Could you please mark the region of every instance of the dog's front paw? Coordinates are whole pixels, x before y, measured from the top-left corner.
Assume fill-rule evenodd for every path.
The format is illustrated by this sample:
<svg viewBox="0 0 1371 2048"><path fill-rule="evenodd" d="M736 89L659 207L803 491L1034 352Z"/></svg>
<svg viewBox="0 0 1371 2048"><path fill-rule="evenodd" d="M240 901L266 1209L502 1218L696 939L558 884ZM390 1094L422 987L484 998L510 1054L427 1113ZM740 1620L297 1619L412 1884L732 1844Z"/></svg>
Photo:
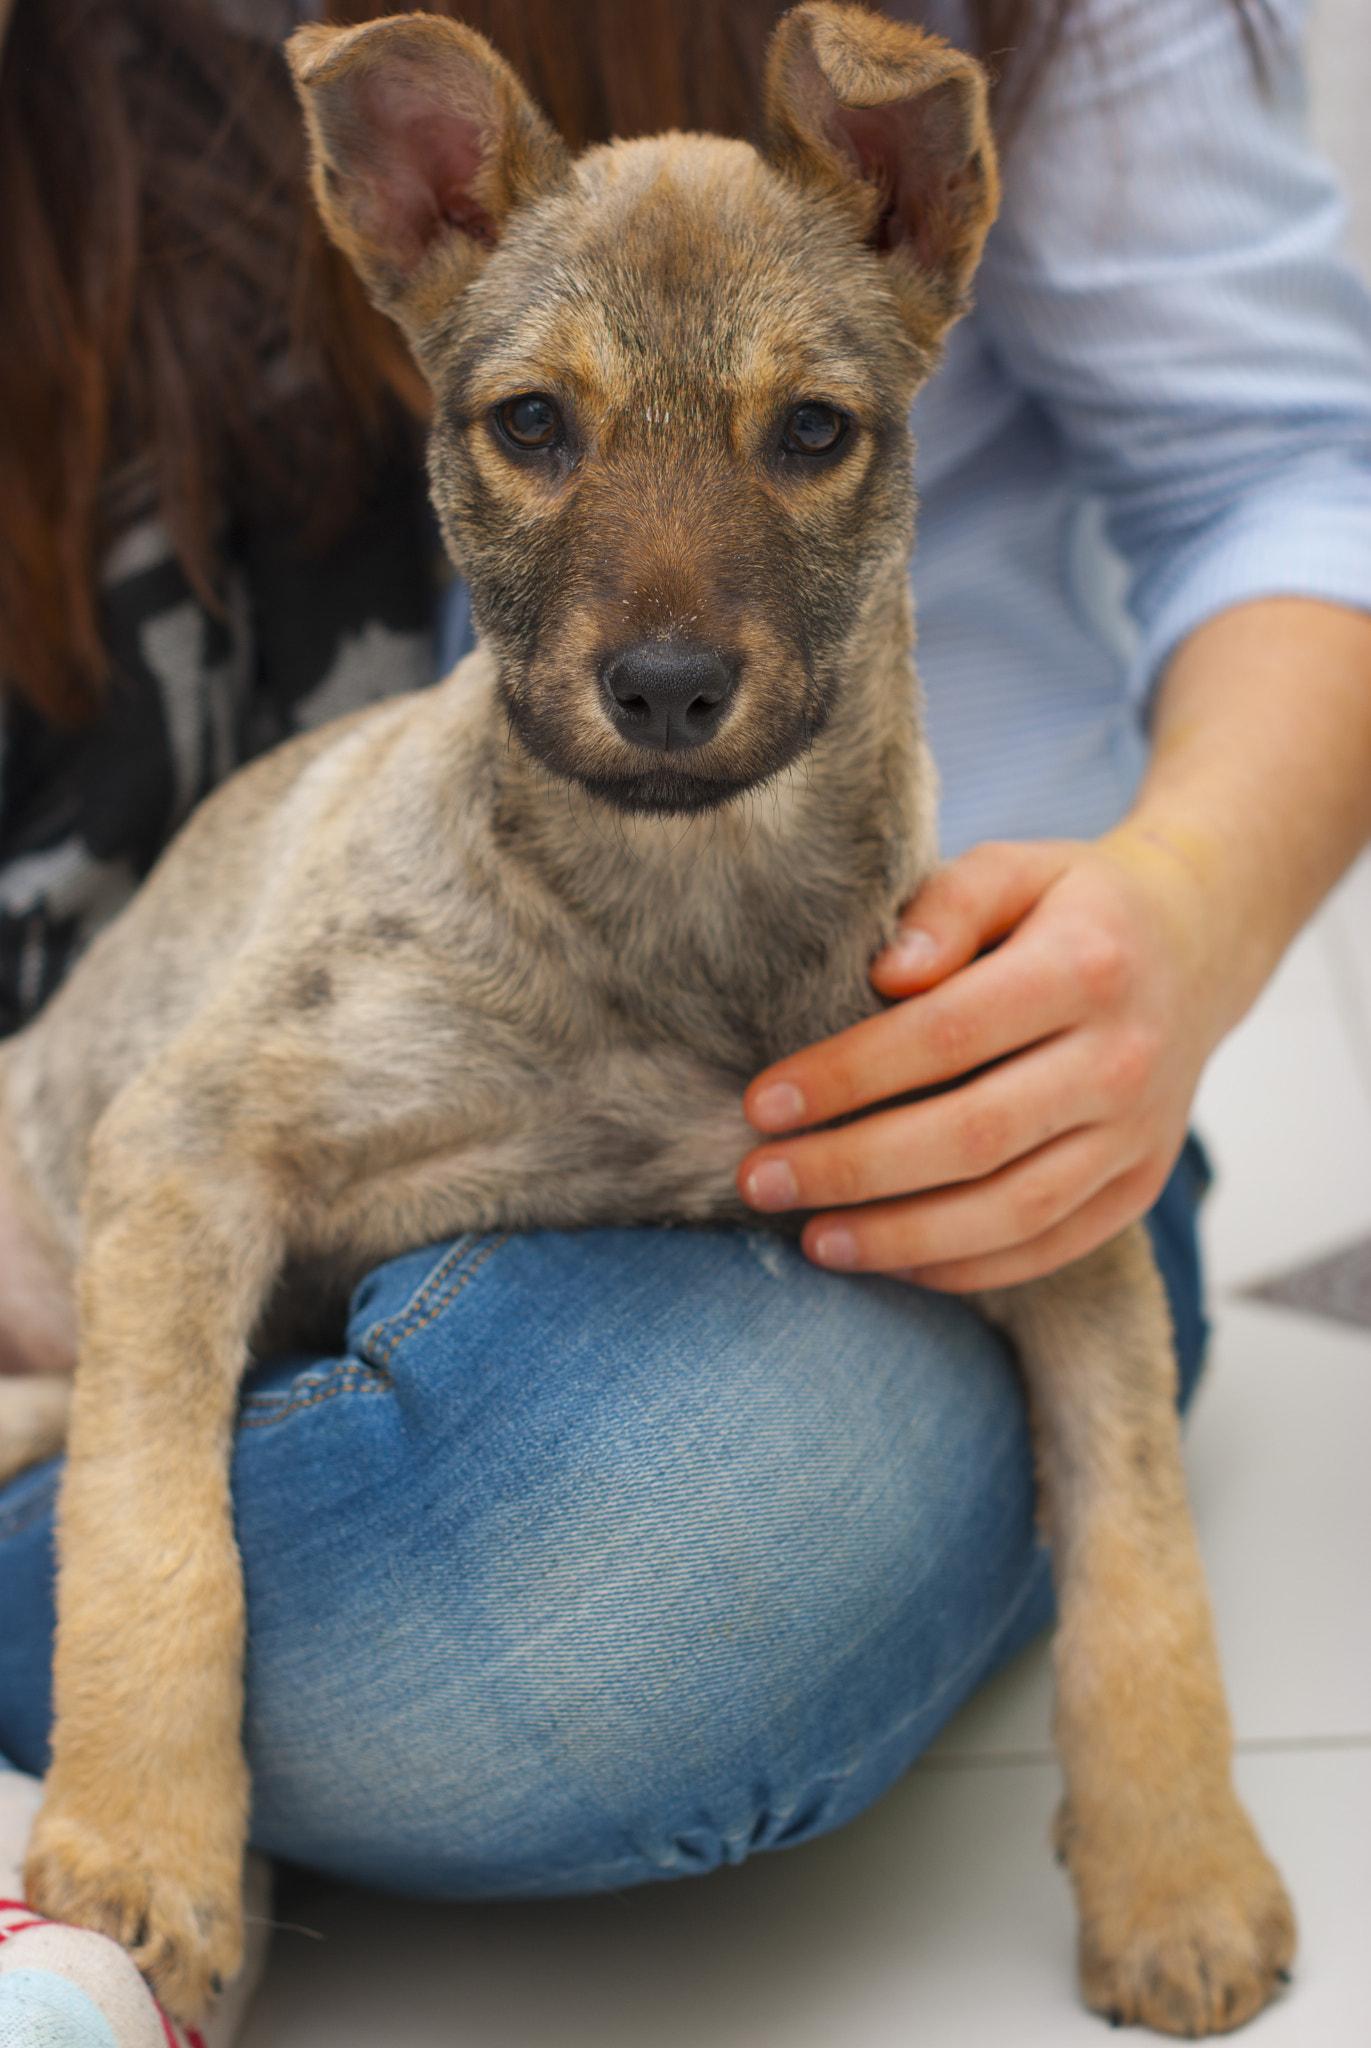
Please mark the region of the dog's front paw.
<svg viewBox="0 0 1371 2048"><path fill-rule="evenodd" d="M150 1827L113 1832L50 1797L34 1826L24 1870L27 1901L48 1918L78 1924L112 1937L127 1949L172 2018L194 2025L242 1963L241 1865L234 1854L174 1836L162 1842Z"/></svg>
<svg viewBox="0 0 1371 2048"><path fill-rule="evenodd" d="M1293 1913L1285 1889L1236 1801L1231 1812L1203 1827L1187 1826L1184 1847L1165 1845L1154 1836L1130 1855L1124 1830L1102 1832L1092 1839L1065 1808L1057 1823L1058 1848L1075 1884L1080 1914L1079 1976L1085 2003L1116 2025L1141 2024L1161 2032L1193 2039L1238 2028L1259 2011L1288 1979L1296 1938Z"/></svg>

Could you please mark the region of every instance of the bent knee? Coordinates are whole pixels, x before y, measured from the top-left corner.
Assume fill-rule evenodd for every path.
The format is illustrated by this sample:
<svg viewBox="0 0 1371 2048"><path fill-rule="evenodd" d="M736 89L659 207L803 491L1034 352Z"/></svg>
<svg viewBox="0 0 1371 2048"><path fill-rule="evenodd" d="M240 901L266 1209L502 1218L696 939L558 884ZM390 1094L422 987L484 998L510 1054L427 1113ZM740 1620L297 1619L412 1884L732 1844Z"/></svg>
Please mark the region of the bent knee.
<svg viewBox="0 0 1371 2048"><path fill-rule="evenodd" d="M561 1345L540 1350L536 1328L433 1375L391 1347L405 1424L403 1462L386 1464L368 1552L312 1595L306 1653L287 1603L264 1630L254 1612L249 1721L261 1846L399 1889L454 1896L551 1895L681 1874L836 1825L905 1765L983 1668L1034 1566L1031 1464L1023 1407L1007 1354L967 1305L895 1285L823 1275L766 1233L602 1233L551 1246L563 1269ZM591 1343L575 1290L602 1253L606 1315ZM670 1313L661 1329L642 1305L644 1261ZM472 1283L498 1286L504 1248ZM537 1245L520 1244L518 1259L546 1265Z"/></svg>

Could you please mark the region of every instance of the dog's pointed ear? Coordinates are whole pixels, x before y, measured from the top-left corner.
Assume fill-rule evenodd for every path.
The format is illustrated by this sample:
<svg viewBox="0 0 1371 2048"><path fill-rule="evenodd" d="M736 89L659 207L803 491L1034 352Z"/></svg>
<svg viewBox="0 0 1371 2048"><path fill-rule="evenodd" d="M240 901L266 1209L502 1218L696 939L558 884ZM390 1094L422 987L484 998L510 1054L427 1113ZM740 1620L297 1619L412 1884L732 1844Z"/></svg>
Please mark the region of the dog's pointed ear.
<svg viewBox="0 0 1371 2048"><path fill-rule="evenodd" d="M311 141L313 187L327 231L355 266L375 304L395 317L415 339L467 283L499 240L510 213L568 180L572 167L566 147L534 105L512 70L481 35L442 16L419 14L378 19L347 30L312 25L296 31L286 46Z"/></svg>
<svg viewBox="0 0 1371 2048"><path fill-rule="evenodd" d="M1000 198L984 75L976 61L934 36L855 7L814 0L782 18L769 51L765 99L766 153L779 170L841 199L869 245L889 258L889 276L906 321L919 340L932 344L969 303L969 285Z"/></svg>

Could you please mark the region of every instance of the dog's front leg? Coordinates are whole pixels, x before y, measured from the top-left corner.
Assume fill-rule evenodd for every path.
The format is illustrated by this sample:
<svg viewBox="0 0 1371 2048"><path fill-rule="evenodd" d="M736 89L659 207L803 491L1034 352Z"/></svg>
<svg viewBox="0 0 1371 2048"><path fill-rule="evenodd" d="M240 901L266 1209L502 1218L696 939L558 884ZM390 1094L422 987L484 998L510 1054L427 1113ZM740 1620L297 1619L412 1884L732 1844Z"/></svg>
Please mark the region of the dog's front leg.
<svg viewBox="0 0 1371 2048"><path fill-rule="evenodd" d="M121 1145L101 1141L86 1204L86 1251L80 1275L82 1345L59 1519L59 1584L51 1770L25 1869L28 1898L40 1911L111 1934L129 1949L172 2014L193 2022L241 1960L241 1870L248 1810L248 1780L241 1747L244 1610L229 1491L229 1459L237 1390L251 1325L280 1257L263 1192L220 1161L130 1168L129 1132ZM175 1145L148 1137L148 1152L166 1161Z"/></svg>
<svg viewBox="0 0 1371 2048"><path fill-rule="evenodd" d="M1057 1842L1078 1894L1081 1984L1088 2004L1113 2019L1190 2037L1237 2027L1270 1999L1294 1952L1294 1923L1285 1892L1232 1788L1231 1733L1203 1574L1185 1492L1175 1400L1175 1365L1165 1298L1145 1234L1138 1225L1088 1258L1044 1280L988 1297L982 1306L1012 1336L1027 1383L1038 1457L1041 1509L1050 1535L1058 1601L1055 1736L1066 1782Z"/></svg>

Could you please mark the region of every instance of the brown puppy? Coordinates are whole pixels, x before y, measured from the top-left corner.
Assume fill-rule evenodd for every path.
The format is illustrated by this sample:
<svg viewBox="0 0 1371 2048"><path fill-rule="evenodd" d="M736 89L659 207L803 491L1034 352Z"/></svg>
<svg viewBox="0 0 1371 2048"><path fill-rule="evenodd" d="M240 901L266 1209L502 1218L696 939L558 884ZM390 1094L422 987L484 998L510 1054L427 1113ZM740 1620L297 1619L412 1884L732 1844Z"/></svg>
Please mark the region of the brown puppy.
<svg viewBox="0 0 1371 2048"><path fill-rule="evenodd" d="M240 775L202 809L137 900L3 1061L0 1202L7 1357L35 1369L72 1354L71 1276L80 1298L80 1356L63 1493L53 1764L26 1874L32 1902L125 1940L173 2011L190 2016L236 1966L247 1785L240 1743L244 1611L226 1475L237 1389L254 1332L304 1285L336 1293L386 1255L462 1229L735 1215L743 1083L757 1068L873 1010L867 965L932 858L933 784L917 728L906 577L912 487L907 410L966 294L997 195L980 73L942 43L854 9L817 3L783 21L771 52L765 149L680 134L567 156L507 68L475 34L425 15L300 33L292 45L326 224L407 335L434 388L434 496L486 638L448 683L304 738ZM1017 1344L1031 1400L1060 1601L1057 1731L1067 1786L1058 1838L1079 1894L1084 1994L1098 2010L1188 2035L1235 2026L1268 1999L1294 1945L1289 1905L1231 1789L1229 1728L1180 1468L1167 1311L1139 1229L1062 1274L984 1303Z"/></svg>

